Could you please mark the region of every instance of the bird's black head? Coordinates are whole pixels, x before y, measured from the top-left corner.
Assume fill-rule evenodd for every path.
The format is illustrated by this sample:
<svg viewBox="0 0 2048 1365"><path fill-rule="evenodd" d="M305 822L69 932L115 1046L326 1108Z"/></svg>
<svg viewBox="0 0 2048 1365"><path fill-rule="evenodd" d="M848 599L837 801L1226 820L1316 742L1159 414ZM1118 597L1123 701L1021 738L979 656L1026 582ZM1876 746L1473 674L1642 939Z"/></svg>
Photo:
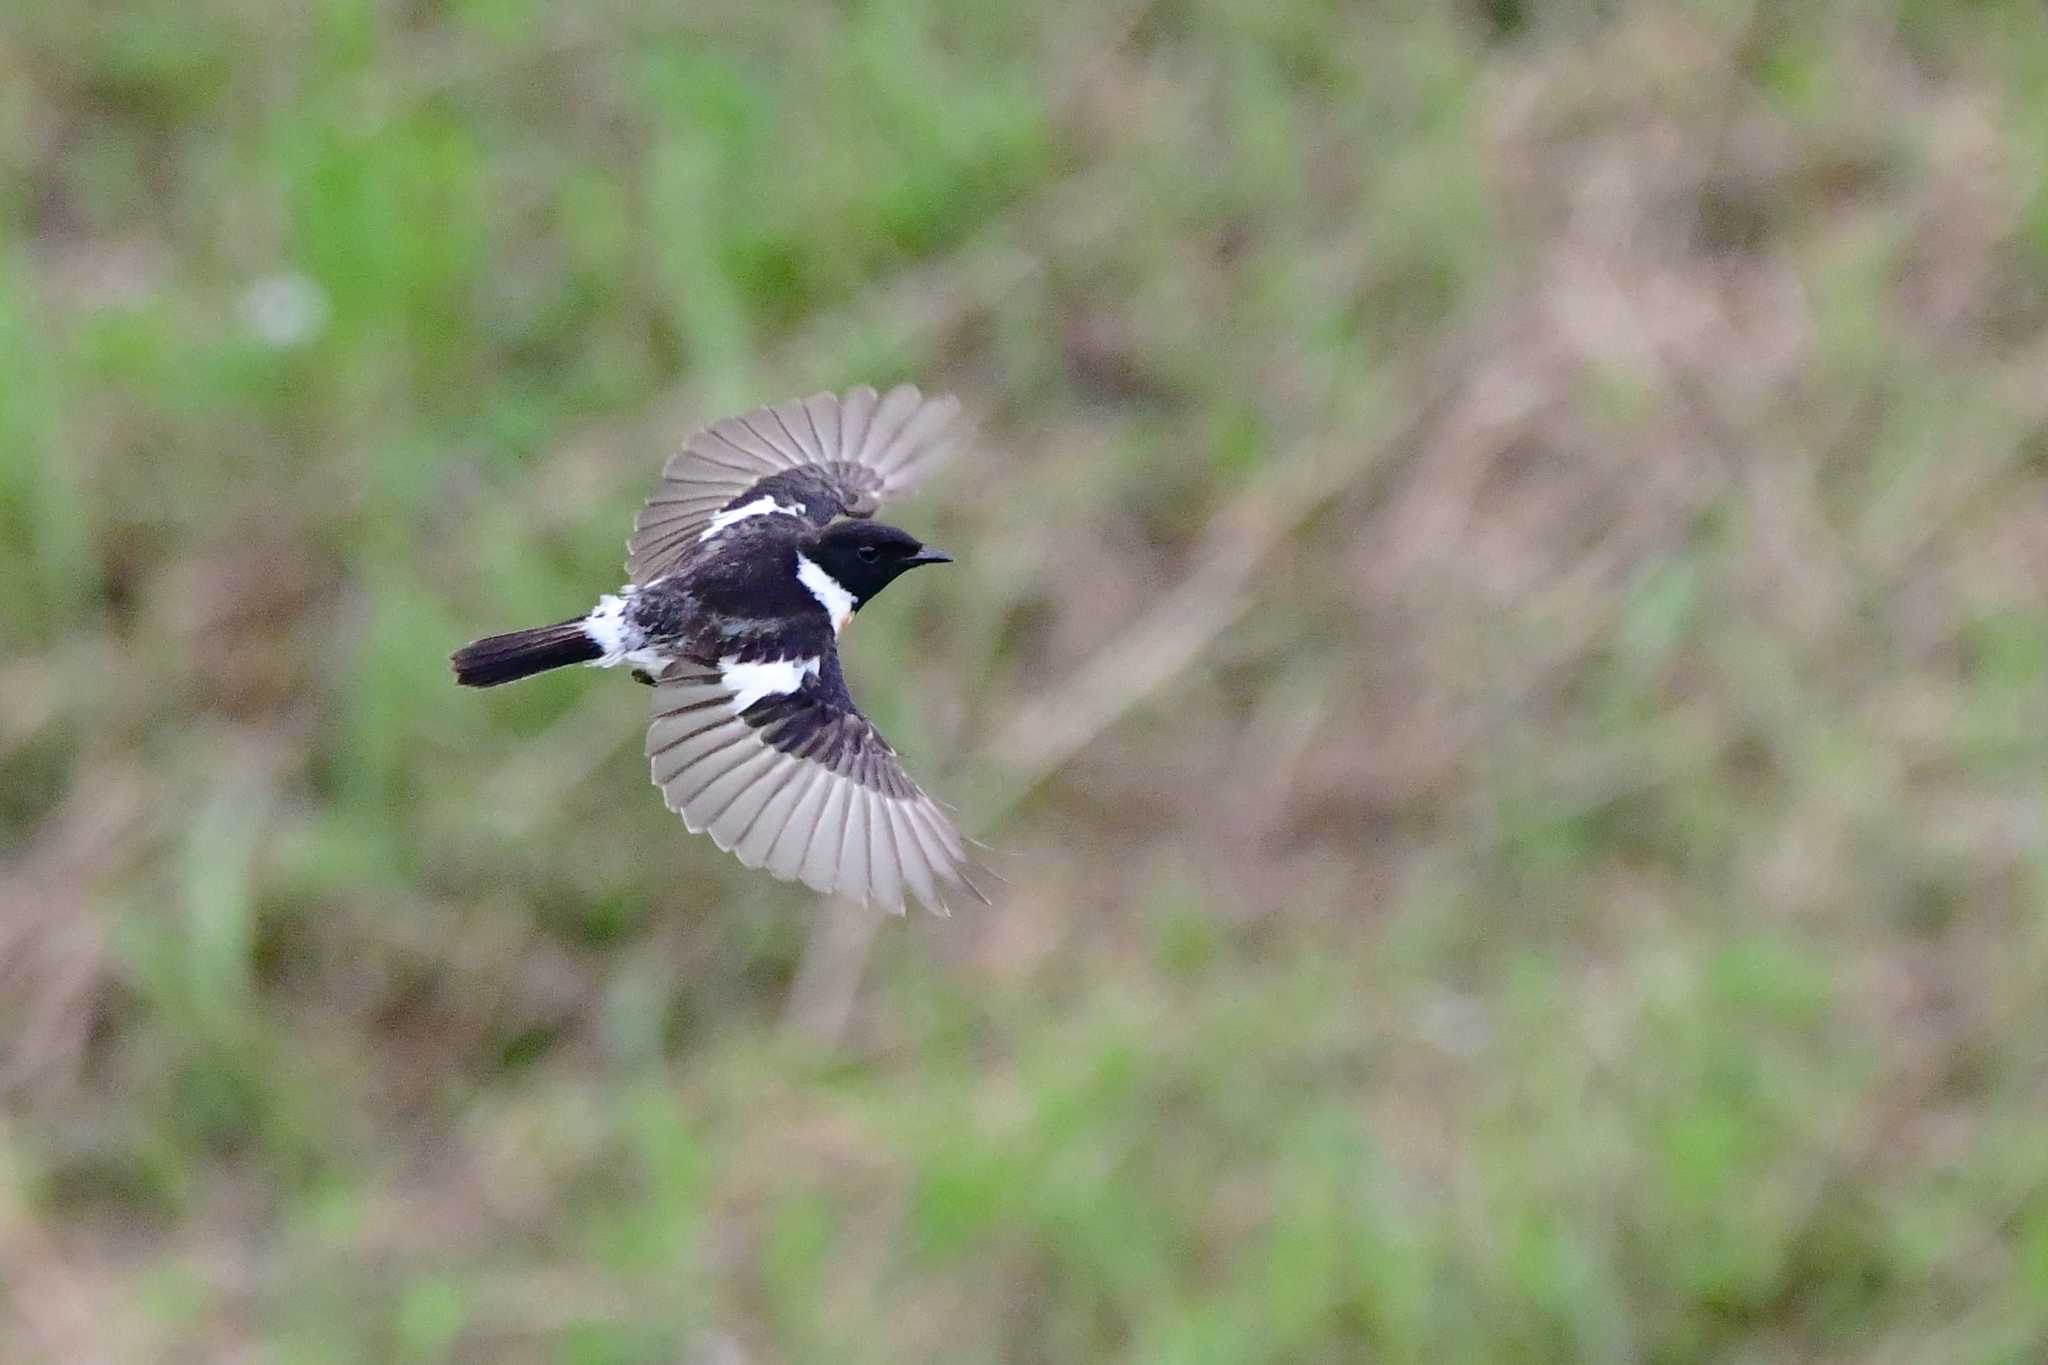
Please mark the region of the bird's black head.
<svg viewBox="0 0 2048 1365"><path fill-rule="evenodd" d="M950 562L950 555L929 547L898 528L866 520L852 520L835 523L818 534L800 553L821 570L852 599L848 611L857 610L903 572L920 565ZM841 613L828 606L836 618Z"/></svg>

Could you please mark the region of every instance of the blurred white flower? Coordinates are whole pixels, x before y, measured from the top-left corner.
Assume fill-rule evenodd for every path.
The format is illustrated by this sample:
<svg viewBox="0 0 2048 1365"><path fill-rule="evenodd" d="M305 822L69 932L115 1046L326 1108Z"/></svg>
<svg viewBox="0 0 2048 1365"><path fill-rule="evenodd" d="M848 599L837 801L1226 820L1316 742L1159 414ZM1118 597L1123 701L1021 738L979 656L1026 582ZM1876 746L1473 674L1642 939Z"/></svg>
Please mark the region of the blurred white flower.
<svg viewBox="0 0 2048 1365"><path fill-rule="evenodd" d="M327 294L317 282L303 273L289 272L267 276L252 283L242 294L238 310L244 325L259 341L279 349L295 348L314 340L327 325L331 310Z"/></svg>
<svg viewBox="0 0 2048 1365"><path fill-rule="evenodd" d="M1492 1041L1493 1030L1488 1011L1484 1002L1470 995L1447 991L1435 991L1420 1004L1415 1021L1418 1033L1428 1042L1454 1055L1465 1058L1477 1057Z"/></svg>

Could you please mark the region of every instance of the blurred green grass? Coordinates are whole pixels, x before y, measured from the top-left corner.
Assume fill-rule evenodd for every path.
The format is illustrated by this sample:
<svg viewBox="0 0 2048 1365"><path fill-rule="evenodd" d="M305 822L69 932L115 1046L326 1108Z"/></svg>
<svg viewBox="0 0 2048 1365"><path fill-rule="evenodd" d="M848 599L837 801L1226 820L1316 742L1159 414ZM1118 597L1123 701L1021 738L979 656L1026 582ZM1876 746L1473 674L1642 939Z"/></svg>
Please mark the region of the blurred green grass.
<svg viewBox="0 0 2048 1365"><path fill-rule="evenodd" d="M764 5L146 1L31 7L0 20L0 1346L8 1360L2037 1361L2048 1344L2048 1009L2037 986L2048 960L2048 28L2034 3L1146 3L1015 12L950 0ZM566 614L616 582L623 529L666 449L703 419L787 393L906 377L964 395L982 437L903 521L958 554L958 570L899 590L848 638L855 689L927 784L957 800L1011 882L996 910L836 944L820 908L686 838L644 785L638 690L582 673L478 697L449 685L447 649L480 632Z"/></svg>

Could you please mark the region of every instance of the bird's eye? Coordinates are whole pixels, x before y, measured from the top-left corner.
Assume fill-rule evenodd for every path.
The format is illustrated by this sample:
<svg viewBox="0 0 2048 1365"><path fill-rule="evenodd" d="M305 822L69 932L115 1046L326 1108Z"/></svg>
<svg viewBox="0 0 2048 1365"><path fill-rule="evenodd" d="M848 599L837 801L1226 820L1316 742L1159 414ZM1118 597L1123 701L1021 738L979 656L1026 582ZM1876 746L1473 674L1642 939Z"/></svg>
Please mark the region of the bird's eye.
<svg viewBox="0 0 2048 1365"><path fill-rule="evenodd" d="M879 549L873 545L860 545L857 550L857 554L860 560L867 563L873 563L877 561L879 556Z"/></svg>

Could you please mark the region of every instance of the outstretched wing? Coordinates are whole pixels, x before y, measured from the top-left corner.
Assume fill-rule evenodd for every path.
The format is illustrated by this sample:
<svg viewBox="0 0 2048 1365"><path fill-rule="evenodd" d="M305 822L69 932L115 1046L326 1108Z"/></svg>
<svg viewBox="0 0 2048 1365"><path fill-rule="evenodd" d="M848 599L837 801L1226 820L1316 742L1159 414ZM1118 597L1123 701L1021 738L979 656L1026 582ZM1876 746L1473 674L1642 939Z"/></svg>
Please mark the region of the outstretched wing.
<svg viewBox="0 0 2048 1365"><path fill-rule="evenodd" d="M691 831L707 833L748 867L902 913L906 889L936 913L946 913L948 895L988 899L974 879L982 873L953 824L905 774L891 747L851 702L835 655L829 651L821 659L727 664L713 669L688 661L671 664L658 681L647 745L654 782Z"/></svg>
<svg viewBox="0 0 2048 1365"><path fill-rule="evenodd" d="M870 517L884 500L900 496L953 451L948 431L960 407L951 396L925 400L915 386L899 385L882 397L865 385L841 397L828 392L763 408L716 423L692 435L665 465L660 483L639 513L628 545L627 576L642 585L668 572L723 511L735 511L764 498L823 527L837 516Z"/></svg>

